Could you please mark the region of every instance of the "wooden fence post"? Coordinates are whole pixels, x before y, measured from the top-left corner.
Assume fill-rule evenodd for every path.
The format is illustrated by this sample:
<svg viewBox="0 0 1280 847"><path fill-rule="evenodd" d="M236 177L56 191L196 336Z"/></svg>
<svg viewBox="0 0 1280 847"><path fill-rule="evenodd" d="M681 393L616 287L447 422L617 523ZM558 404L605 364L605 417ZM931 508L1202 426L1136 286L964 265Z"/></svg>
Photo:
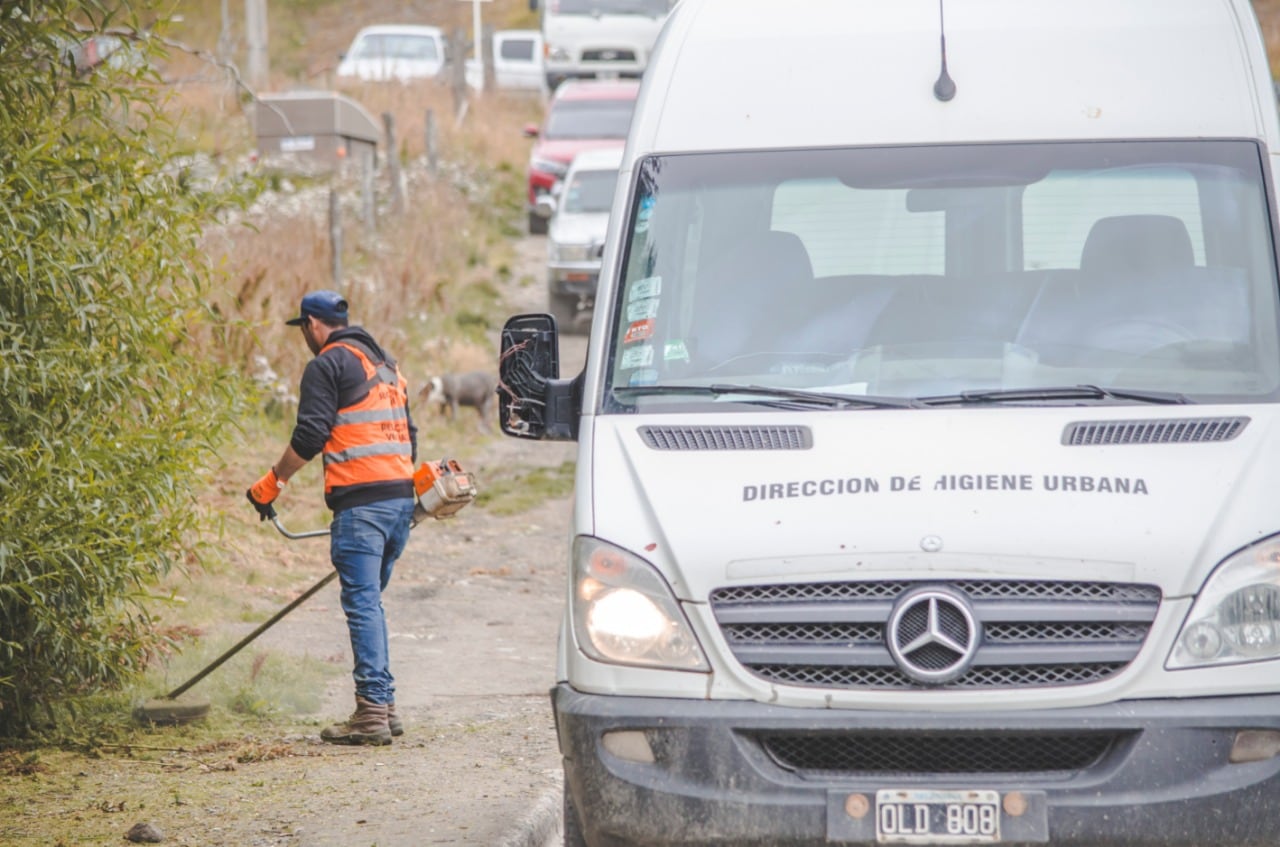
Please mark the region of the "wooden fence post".
<svg viewBox="0 0 1280 847"><path fill-rule="evenodd" d="M331 276L334 289L340 289L343 275L342 268L343 236L339 196L337 191L331 187L329 195L329 231L331 247Z"/></svg>
<svg viewBox="0 0 1280 847"><path fill-rule="evenodd" d="M450 69L450 82L453 98L455 121L461 125L468 104L466 76L466 56L468 52L468 40L462 28L455 28L452 37L451 54L453 58L452 65Z"/></svg>
<svg viewBox="0 0 1280 847"><path fill-rule="evenodd" d="M376 164L376 155L372 154L363 158L360 175L361 187L361 206L363 223L370 232L376 228L376 210L374 190L374 183Z"/></svg>
<svg viewBox="0 0 1280 847"><path fill-rule="evenodd" d="M397 216L402 215L405 210L405 204L404 189L399 157L398 144L396 140L395 121L394 115L389 112L383 112L383 118L387 148L387 162L392 198L392 207Z"/></svg>
<svg viewBox="0 0 1280 847"><path fill-rule="evenodd" d="M496 72L494 48L494 28L492 24L485 24L482 28L483 36L481 53L483 65L483 91L488 94L497 90Z"/></svg>
<svg viewBox="0 0 1280 847"><path fill-rule="evenodd" d="M429 108L426 112L425 133L425 142L429 172L434 178L438 173L439 157L436 119L434 109Z"/></svg>

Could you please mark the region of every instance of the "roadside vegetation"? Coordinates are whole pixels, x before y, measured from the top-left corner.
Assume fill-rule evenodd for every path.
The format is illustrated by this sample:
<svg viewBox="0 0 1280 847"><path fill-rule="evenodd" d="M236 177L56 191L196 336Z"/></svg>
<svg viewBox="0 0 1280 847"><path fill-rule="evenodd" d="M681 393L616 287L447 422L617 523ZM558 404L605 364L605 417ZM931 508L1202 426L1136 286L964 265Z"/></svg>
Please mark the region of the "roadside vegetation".
<svg viewBox="0 0 1280 847"><path fill-rule="evenodd" d="M305 290L334 286L348 295L358 321L371 327L418 385L436 371L492 366L498 284L514 284L510 240L520 232L526 143L519 129L541 115L538 99L500 94L472 99L459 120L448 88L436 83L339 87L373 116L394 116L397 149L379 151L372 226L366 219L355 174L259 160L251 120L255 96L229 63L215 57L217 39L227 34L216 3L137 0L32 0L7 6L0 28L0 124L8 153L0 158L0 335L0 489L0 736L10 750L41 743L88 749L130 736L129 707L144 691L165 691L230 645L204 636L213 621L259 622L296 593L300 572L287 566L324 559L323 544L261 561L262 527L244 501L244 489L277 458L290 433L297 378L309 354L293 329L284 326ZM365 3L359 21L337 0L271 0L271 91L332 85L331 66L359 24L401 15L400 3ZM281 708L303 710L331 667L282 667L266 652L224 673L207 693L232 720L262 721ZM127 60L78 67L71 50L87 30L148 34L125 38ZM426 443L486 438L421 410L419 421ZM318 497L299 496L287 504L289 525L314 529L328 518ZM500 0L486 7L487 20L500 27L530 24L525 0ZM342 209L341 279L334 280L328 212L332 192ZM427 112L436 118L439 168L426 166ZM403 208L393 202L387 156L403 171ZM440 1L441 24L461 26L459 3ZM319 490L319 468L308 467L297 487ZM33 767L27 757L5 758L8 773ZM216 737L226 726L198 728Z"/></svg>

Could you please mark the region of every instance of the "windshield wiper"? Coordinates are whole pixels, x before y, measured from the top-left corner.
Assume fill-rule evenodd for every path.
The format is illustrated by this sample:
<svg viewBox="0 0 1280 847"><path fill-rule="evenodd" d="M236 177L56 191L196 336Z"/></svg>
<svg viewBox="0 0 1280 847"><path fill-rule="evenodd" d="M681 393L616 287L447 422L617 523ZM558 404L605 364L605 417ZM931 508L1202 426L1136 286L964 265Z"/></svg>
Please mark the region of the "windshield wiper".
<svg viewBox="0 0 1280 847"><path fill-rule="evenodd" d="M785 408L807 408L815 406L834 409L853 408L918 408L924 405L913 398L904 398L868 395L856 395L811 391L756 385L722 384L700 385L656 385L614 387L614 393L621 396L637 396L670 394L703 395L715 397L732 394L753 395L772 399L768 401L752 400Z"/></svg>
<svg viewBox="0 0 1280 847"><path fill-rule="evenodd" d="M919 398L924 404L932 405L1001 403L1005 402L1083 400L1128 400L1152 404L1188 404L1193 401L1179 393L1117 388L1106 388L1089 384L1072 386L1034 387L1010 389L968 390L952 395L943 395Z"/></svg>

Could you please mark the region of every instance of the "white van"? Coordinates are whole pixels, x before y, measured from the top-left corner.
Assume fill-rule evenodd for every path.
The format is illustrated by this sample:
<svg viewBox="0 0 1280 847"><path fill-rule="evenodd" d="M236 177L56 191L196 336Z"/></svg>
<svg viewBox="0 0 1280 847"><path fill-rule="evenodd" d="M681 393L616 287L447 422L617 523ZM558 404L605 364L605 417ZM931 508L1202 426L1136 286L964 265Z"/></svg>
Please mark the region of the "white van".
<svg viewBox="0 0 1280 847"><path fill-rule="evenodd" d="M559 379L553 317L518 316L503 330L503 428L519 438L576 438L579 446L567 602L553 702L566 779L565 845L1280 845L1280 328L1275 167L1280 131L1262 36L1248 0L685 0L670 17L638 98L606 242L585 373Z"/></svg>
<svg viewBox="0 0 1280 847"><path fill-rule="evenodd" d="M585 150L575 156L565 176L552 192L539 197L537 212L549 219L547 238L547 266L548 310L562 333L577 333L580 327L590 324L604 245L623 152L622 147Z"/></svg>
<svg viewBox="0 0 1280 847"><path fill-rule="evenodd" d="M552 89L568 78L637 78L643 73L659 31L676 0L539 0L542 8L541 26L544 42L544 68L548 87Z"/></svg>

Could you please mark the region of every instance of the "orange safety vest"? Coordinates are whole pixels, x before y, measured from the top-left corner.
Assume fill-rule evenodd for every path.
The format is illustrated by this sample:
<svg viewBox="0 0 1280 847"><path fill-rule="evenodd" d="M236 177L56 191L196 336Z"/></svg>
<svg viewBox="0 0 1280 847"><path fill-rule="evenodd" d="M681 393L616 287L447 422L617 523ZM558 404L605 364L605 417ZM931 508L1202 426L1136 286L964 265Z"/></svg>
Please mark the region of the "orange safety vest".
<svg viewBox="0 0 1280 847"><path fill-rule="evenodd" d="M336 488L371 483L413 479L412 453L407 414L408 391L406 382L394 362L373 363L366 351L351 343L337 341L325 346L321 354L335 347L343 347L352 352L362 364L366 378L355 403L339 409L328 440L323 449L323 460L326 495Z"/></svg>

